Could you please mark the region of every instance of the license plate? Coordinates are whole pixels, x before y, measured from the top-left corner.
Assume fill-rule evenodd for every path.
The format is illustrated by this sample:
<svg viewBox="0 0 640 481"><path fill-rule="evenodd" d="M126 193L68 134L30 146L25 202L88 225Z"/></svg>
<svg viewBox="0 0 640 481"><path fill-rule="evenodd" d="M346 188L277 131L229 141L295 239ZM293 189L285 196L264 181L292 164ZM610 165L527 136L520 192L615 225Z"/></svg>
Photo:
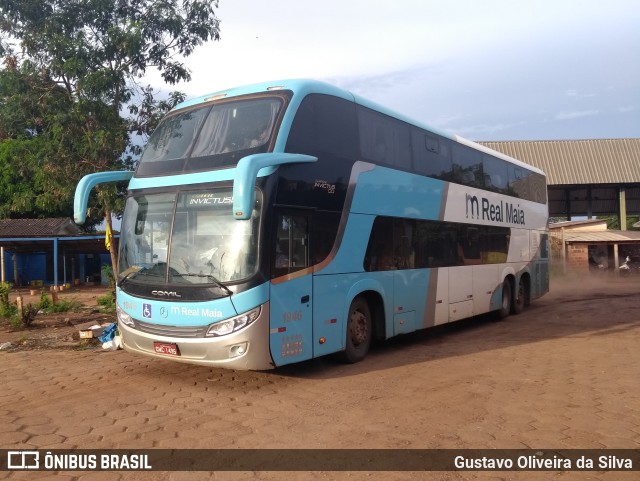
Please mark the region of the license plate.
<svg viewBox="0 0 640 481"><path fill-rule="evenodd" d="M179 348L177 344L169 343L154 342L154 352L160 354L174 356L180 356L180 352Z"/></svg>

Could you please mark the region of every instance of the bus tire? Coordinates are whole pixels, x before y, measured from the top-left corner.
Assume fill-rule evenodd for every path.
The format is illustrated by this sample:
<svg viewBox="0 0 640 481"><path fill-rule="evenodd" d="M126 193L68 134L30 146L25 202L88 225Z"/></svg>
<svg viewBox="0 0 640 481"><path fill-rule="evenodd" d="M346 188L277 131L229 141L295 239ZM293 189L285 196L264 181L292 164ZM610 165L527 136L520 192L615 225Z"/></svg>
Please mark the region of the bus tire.
<svg viewBox="0 0 640 481"><path fill-rule="evenodd" d="M509 279L504 279L502 287L502 296L501 307L498 311L498 316L501 320L505 318L510 314L512 307L512 288Z"/></svg>
<svg viewBox="0 0 640 481"><path fill-rule="evenodd" d="M516 295L512 302L511 311L512 314L520 314L524 310L526 303L527 295L527 291L525 283L525 279L521 278L517 288Z"/></svg>
<svg viewBox="0 0 640 481"><path fill-rule="evenodd" d="M365 358L370 348L372 337L372 319L370 307L367 302L363 297L359 296L354 299L351 304L348 313L347 320L345 349L341 354L341 358L344 362L351 363L355 363L360 361Z"/></svg>

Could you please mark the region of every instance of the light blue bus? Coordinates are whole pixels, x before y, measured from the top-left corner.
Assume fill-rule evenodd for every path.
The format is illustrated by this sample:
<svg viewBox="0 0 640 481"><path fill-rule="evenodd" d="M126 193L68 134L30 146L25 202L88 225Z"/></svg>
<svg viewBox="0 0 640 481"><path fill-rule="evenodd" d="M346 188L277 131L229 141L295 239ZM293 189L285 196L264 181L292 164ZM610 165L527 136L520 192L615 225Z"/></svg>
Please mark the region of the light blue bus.
<svg viewBox="0 0 640 481"><path fill-rule="evenodd" d="M128 194L120 236L117 284L117 314L124 347L131 352L184 362L239 369L263 370L334 353L349 363L363 360L374 341L493 311L502 316L519 312L548 289L547 191L544 172L474 143L424 126L339 88L317 81L287 80L232 89L187 101L172 110L151 136L135 172L102 172L83 177L75 193L75 221L83 223L90 190L97 184L128 180Z"/></svg>

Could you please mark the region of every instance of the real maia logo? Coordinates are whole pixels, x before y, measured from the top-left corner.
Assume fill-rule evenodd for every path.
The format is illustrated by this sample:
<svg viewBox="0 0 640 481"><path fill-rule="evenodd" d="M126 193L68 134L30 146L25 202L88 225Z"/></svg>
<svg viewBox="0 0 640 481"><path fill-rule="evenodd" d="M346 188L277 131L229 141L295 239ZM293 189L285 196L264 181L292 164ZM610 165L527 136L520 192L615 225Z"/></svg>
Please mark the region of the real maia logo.
<svg viewBox="0 0 640 481"><path fill-rule="evenodd" d="M525 219L524 210L518 205L508 202L501 201L498 203L493 203L488 199L484 197L478 198L478 196L466 194L466 218L479 219L495 222L500 222L521 225L525 225Z"/></svg>

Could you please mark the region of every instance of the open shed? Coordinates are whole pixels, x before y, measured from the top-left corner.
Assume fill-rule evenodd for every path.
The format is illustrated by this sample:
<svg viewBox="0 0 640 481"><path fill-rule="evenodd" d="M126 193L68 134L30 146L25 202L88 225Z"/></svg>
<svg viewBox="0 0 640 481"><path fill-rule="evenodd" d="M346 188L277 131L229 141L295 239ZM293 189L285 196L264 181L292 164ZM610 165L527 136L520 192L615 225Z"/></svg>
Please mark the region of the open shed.
<svg viewBox="0 0 640 481"><path fill-rule="evenodd" d="M552 260L561 263L564 270L579 271L586 272L590 270L617 272L619 267L627 256L634 257L640 256L640 231L608 230L606 220L584 220L582 221L561 222L549 225Z"/></svg>
<svg viewBox="0 0 640 481"><path fill-rule="evenodd" d="M86 234L81 232L70 218L49 218L47 219L10 219L0 220L0 244L1 278L2 282L13 282L16 286L37 285L52 285L56 286L73 283L106 283L102 278L101 269L103 265L111 263L109 254L105 246L105 233ZM117 243L117 234L112 241Z"/></svg>

